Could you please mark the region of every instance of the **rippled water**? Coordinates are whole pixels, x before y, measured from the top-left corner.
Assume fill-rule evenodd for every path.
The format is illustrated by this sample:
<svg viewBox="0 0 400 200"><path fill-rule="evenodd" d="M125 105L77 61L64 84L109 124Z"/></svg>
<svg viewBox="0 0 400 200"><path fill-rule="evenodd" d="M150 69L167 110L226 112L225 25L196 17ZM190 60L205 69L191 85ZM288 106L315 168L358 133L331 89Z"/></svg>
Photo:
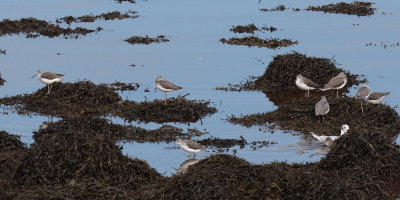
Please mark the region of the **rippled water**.
<svg viewBox="0 0 400 200"><path fill-rule="evenodd" d="M116 10L121 11L133 10L138 12L140 18L72 24L72 27L79 26L90 28L104 27L104 31L77 39L47 38L27 39L23 35L0 37L0 49L7 49L7 55L0 55L0 71L6 83L0 90L0 97L33 92L44 85L36 79L29 79L39 69L67 74L65 80L69 82L85 79L98 83L119 81L124 82L136 82L143 85L138 91L122 93L122 97L138 101L162 98L164 93L154 90L154 78L159 75L183 87L182 90L169 93L169 97L188 94L187 99L210 99L219 112L196 123L188 125L167 123L176 127L205 129L209 134L196 139L214 137L238 139L241 135L249 142L262 140L278 142L266 148L257 149L233 147L229 153L233 153L232 149L237 149L237 155L255 163L275 161L302 162L320 160L321 154L310 157L320 146L314 142L305 142L304 138L277 130L273 133L262 131L257 127L247 128L225 122L226 116L271 111L277 108L260 92L224 92L213 89L219 86L225 86L229 83L238 83L251 76L262 75L267 65L275 55L286 53L294 50L311 56L335 58L342 68L356 74L365 74L372 91L392 91L384 102L393 107L397 105L400 99L398 91L400 69L399 64L400 46L389 47L399 41L400 29L400 4L397 0L378 1L373 7L377 8L376 14L368 17L362 17L306 11L294 12L291 8L305 8L310 5L319 5L323 3L304 1L285 1L284 5L290 9L282 12L261 12L259 8L271 8L277 6L279 2L238 0L204 1L163 1L159 0L139 1L135 4L124 3L118 4L110 0L91 0L87 1L67 0L54 1L46 0L30 1L26 0L12 1L0 0L0 19L18 19L24 17L34 17L54 22L56 18L72 15L76 16L105 13ZM157 143L141 143L123 143L123 152L132 157L143 159L160 172L169 175L186 159L188 154L180 149L171 149L175 144ZM275 33L256 33L260 37L286 38L299 41L299 45L273 50L265 48L223 45L219 39L238 35L228 31L234 25L245 25L252 23L259 27L265 25L279 28ZM12 133L20 134L24 143L33 143L32 134L47 117L38 116L28 117L10 113L0 116L0 128ZM130 36L137 35L154 37L161 34L166 35L171 41L167 43L144 45L131 45L123 41ZM162 125L152 123L138 125L152 130ZM198 154L199 159L215 153L210 150ZM148 94L142 91L147 87L151 90ZM125 123L119 119L112 119L116 123ZM381 42L390 46L386 48L381 46ZM365 46L369 43L378 45Z"/></svg>

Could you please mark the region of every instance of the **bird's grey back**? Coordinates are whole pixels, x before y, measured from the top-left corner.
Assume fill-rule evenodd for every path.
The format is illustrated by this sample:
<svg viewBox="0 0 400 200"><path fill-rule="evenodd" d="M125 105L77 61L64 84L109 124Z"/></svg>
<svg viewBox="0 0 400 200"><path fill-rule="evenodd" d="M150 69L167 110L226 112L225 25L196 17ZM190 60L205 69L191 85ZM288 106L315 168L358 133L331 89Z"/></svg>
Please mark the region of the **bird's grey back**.
<svg viewBox="0 0 400 200"><path fill-rule="evenodd" d="M388 96L386 95L390 94L390 92L375 92L371 94L370 95L368 99L371 100L376 100L382 97L383 96Z"/></svg>
<svg viewBox="0 0 400 200"><path fill-rule="evenodd" d="M333 77L323 88L326 89L332 88L336 88L342 85L346 82L347 82L347 77L345 73L344 72L340 72L338 76Z"/></svg>
<svg viewBox="0 0 400 200"><path fill-rule="evenodd" d="M185 140L186 143L189 148L194 149L199 149L203 150L207 148L203 145L197 143L197 142L190 140Z"/></svg>
<svg viewBox="0 0 400 200"><path fill-rule="evenodd" d="M329 103L327 102L326 97L323 96L320 101L316 103L315 110L315 114L318 115L322 115L326 114L329 110Z"/></svg>
<svg viewBox="0 0 400 200"><path fill-rule="evenodd" d="M368 86L364 85L365 86L360 87L356 95L356 98L365 98L369 95L370 91L370 90Z"/></svg>

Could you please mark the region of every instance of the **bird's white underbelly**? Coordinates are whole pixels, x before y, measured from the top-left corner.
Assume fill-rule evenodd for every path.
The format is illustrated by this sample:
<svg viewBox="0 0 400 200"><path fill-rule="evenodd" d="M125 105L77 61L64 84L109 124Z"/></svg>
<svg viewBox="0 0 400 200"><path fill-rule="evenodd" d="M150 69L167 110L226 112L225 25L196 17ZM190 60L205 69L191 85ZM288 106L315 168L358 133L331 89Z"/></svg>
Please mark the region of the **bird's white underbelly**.
<svg viewBox="0 0 400 200"><path fill-rule="evenodd" d="M370 103L374 104L378 104L382 102L385 97L386 96L383 96L378 99L374 100L369 100Z"/></svg>
<svg viewBox="0 0 400 200"><path fill-rule="evenodd" d="M190 153L197 153L201 151L201 149L194 149L187 147L189 146L184 145L180 146L186 151Z"/></svg>
<svg viewBox="0 0 400 200"><path fill-rule="evenodd" d="M39 80L44 83L48 85L55 83L56 82L60 82L64 80L61 78L60 78L50 79L52 80L40 77Z"/></svg>
<svg viewBox="0 0 400 200"><path fill-rule="evenodd" d="M169 89L162 87L162 85L160 84L156 84L156 88L164 92L169 92L173 90Z"/></svg>
<svg viewBox="0 0 400 200"><path fill-rule="evenodd" d="M298 87L304 90L312 90L316 88L312 87L311 87L306 84L302 81L297 81L296 79L296 82L295 82Z"/></svg>
<svg viewBox="0 0 400 200"><path fill-rule="evenodd" d="M347 81L344 81L344 83L338 87L336 88L332 88L338 90L342 88L346 85Z"/></svg>

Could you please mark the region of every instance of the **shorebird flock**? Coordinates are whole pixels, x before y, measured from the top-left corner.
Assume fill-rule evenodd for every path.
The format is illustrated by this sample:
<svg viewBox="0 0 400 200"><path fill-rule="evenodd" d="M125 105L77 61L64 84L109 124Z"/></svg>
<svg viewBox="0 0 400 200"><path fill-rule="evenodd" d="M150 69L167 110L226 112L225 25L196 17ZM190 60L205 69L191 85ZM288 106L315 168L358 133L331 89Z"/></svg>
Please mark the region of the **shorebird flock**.
<svg viewBox="0 0 400 200"><path fill-rule="evenodd" d="M309 97L310 93L310 90L318 89L322 91L332 90L336 90L337 94L337 98L339 98L339 90L343 88L347 84L348 80L346 75L344 72L340 72L338 75L330 79L328 83L321 87L321 86L310 79L299 74L296 76L295 85L301 89L306 91L305 97ZM361 103L361 111L364 112L363 105L363 101L366 100L370 103L375 104L381 103L390 92L378 92L370 93L370 89L366 81L361 88L359 88L356 94L355 98L360 99ZM315 105L315 116L322 116L322 123L324 123L324 116L329 113L330 107L328 102L326 96L321 96L321 98ZM334 140L346 133L350 129L348 125L344 124L341 129L341 135L339 136L319 136L311 132L314 138L318 140L323 144L327 146L331 146L333 144Z"/></svg>

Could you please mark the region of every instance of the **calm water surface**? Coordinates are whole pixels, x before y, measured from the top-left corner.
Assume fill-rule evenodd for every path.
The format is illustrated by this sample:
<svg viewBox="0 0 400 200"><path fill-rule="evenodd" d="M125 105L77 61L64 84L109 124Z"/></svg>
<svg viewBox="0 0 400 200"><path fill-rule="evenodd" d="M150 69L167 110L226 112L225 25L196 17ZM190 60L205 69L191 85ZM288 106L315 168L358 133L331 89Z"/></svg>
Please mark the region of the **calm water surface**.
<svg viewBox="0 0 400 200"><path fill-rule="evenodd" d="M135 4L124 3L118 4L111 0L90 0L86 1L70 0L51 1L47 0L30 1L26 0L12 1L0 0L0 19L19 19L23 17L34 17L54 22L56 18L70 15L75 16L104 13L117 10L123 12L130 10L138 11L140 18L131 19L72 24L72 27L80 26L93 29L99 26L106 30L77 39L47 38L27 39L23 35L0 37L0 49L7 49L7 56L0 55L0 71L6 83L0 90L0 97L33 92L44 85L36 79L29 79L39 69L67 74L64 81L70 82L85 79L98 83L108 83L116 81L141 83L142 87L138 91L121 93L122 97L137 101L150 100L163 97L163 92L154 92L154 79L158 74L185 88L181 90L169 93L169 97L188 94L187 99L210 99L219 112L196 123L188 125L168 123L184 129L196 127L200 130L206 130L209 134L195 139L214 137L239 139L242 135L248 142L264 140L278 143L255 151L250 148L232 147L238 150L236 155L254 163L265 163L273 161L302 162L320 160L321 154L310 157L320 146L314 142L305 142L303 136L297 136L277 130L273 133L262 131L257 127L248 128L226 122L227 116L270 111L277 109L261 92L229 92L217 91L213 88L231 83L238 83L250 76L262 75L267 65L275 55L286 53L294 50L311 56L335 58L342 68L356 74L364 74L368 80L373 91L392 91L384 102L393 107L397 105L400 99L398 91L400 69L399 66L400 46L383 48L381 42L389 45L400 41L399 37L400 33L400 2L396 0L378 1L374 6L377 10L375 15L366 17L300 11L295 13L291 8L305 8L311 5L321 5L325 2L289 0L284 3L288 10L281 12L260 12L259 8L271 8L277 6L279 2L249 0L193 1L161 0L139 1ZM187 153L180 149L171 148L175 144L122 142L124 154L145 160L160 172L170 176L187 158ZM277 37L297 40L299 44L291 47L274 50L263 48L225 45L219 42L219 38L226 38L238 35L228 31L234 25L245 25L252 23L259 27L265 25L279 28L275 33L255 33L261 38ZM22 141L28 144L33 142L32 131L37 130L41 123L49 118L45 116L26 117L9 112L9 115L0 115L0 128L22 136ZM167 43L146 45L130 45L122 40L134 35L154 37L161 34L166 35L171 41ZM198 160L215 153L210 150L198 153ZM152 123L138 126L150 129L156 129L162 125ZM121 119L112 119L116 123L125 124ZM142 91L147 87L151 90L148 94ZM378 46L365 46L369 42ZM135 63L136 67L128 66ZM351 95L355 94L355 88Z"/></svg>

